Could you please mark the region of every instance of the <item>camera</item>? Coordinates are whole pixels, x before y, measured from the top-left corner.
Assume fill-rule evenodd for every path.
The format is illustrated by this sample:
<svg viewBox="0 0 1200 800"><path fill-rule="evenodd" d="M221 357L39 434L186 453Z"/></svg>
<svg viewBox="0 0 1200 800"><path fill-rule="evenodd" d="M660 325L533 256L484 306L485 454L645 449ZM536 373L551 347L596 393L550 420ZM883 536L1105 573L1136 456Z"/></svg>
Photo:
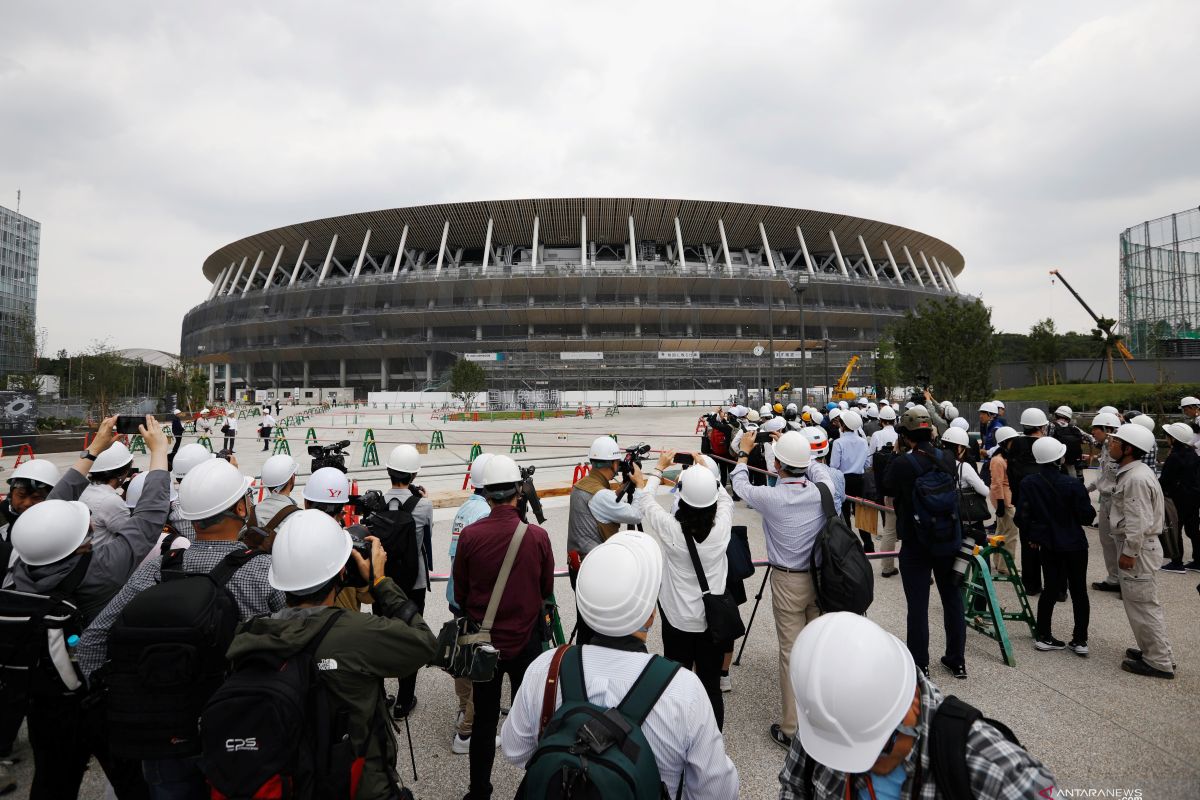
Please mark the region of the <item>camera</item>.
<svg viewBox="0 0 1200 800"><path fill-rule="evenodd" d="M695 459L691 453L676 453L673 459L673 463L688 466L694 465Z"/></svg>
<svg viewBox="0 0 1200 800"><path fill-rule="evenodd" d="M641 443L625 448L625 456L619 463L620 474L627 480L632 474L634 465L640 467L642 462L642 458L650 452L651 448L650 444Z"/></svg>
<svg viewBox="0 0 1200 800"><path fill-rule="evenodd" d="M370 582L362 577L353 555L356 552L370 564L372 556L372 543L353 533L348 532L351 539L351 546L352 552L346 563L346 585L355 588L365 588Z"/></svg>
<svg viewBox="0 0 1200 800"><path fill-rule="evenodd" d="M308 453L312 458L310 471L315 472L319 469L326 467L332 467L346 473L347 469L345 464L346 450L350 445L350 440L344 440L328 445L308 445Z"/></svg>
<svg viewBox="0 0 1200 800"><path fill-rule="evenodd" d="M754 442L757 444L769 443L773 441L772 433L760 430L757 430Z"/></svg>
<svg viewBox="0 0 1200 800"><path fill-rule="evenodd" d="M523 520L529 510L532 510L538 523L544 522L546 518L543 512L542 505L532 478L536 471L536 465L519 467L522 480L521 496L518 502L518 513Z"/></svg>
<svg viewBox="0 0 1200 800"><path fill-rule="evenodd" d="M974 552L976 545L975 539L964 532L959 550L955 554L955 559L953 563L953 578L955 585L960 585L964 582L966 570L974 557Z"/></svg>
<svg viewBox="0 0 1200 800"><path fill-rule="evenodd" d="M380 490L370 490L361 495L350 495L348 503L357 515L363 516L386 509L387 505ZM419 493L419 487L411 487L415 493Z"/></svg>
<svg viewBox="0 0 1200 800"><path fill-rule="evenodd" d="M233 451L227 448L219 450L215 455L215 457L223 460L230 461Z"/></svg>

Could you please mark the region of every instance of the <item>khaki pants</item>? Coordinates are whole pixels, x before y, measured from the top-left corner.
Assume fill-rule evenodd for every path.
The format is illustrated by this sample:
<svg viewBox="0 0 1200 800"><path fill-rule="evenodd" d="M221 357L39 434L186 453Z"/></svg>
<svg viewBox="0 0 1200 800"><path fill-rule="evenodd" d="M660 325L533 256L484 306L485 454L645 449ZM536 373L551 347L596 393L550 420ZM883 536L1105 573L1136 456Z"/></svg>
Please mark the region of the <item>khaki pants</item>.
<svg viewBox="0 0 1200 800"><path fill-rule="evenodd" d="M471 737L474 719L473 682L468 678L458 678L454 680L455 691L462 716L457 727L457 733L461 738L466 739Z"/></svg>
<svg viewBox="0 0 1200 800"><path fill-rule="evenodd" d="M1019 548L1017 544L1018 529L1014 522L1015 514L1015 508L1011 503L1006 505L1004 515L996 514L996 534L1004 536L1003 548L1014 558L1014 566L1019 569ZM994 572L1004 575L1008 574L1005 561L997 556L993 556L993 562L992 567Z"/></svg>
<svg viewBox="0 0 1200 800"><path fill-rule="evenodd" d="M883 552L896 550L897 540L897 534L896 517L894 511L881 512L882 518L878 534L874 537L877 551ZM882 571L892 571L896 569L895 558L889 557L880 560ZM895 504L894 498L886 498L883 503L894 508Z"/></svg>
<svg viewBox="0 0 1200 800"><path fill-rule="evenodd" d="M789 736L794 736L797 725L796 701L791 685L789 672L790 654L794 641L807 623L817 618L820 614L811 575L807 573L787 573L777 570L771 570L772 605L779 647L779 677L782 706L782 731Z"/></svg>
<svg viewBox="0 0 1200 800"><path fill-rule="evenodd" d="M1130 625L1138 647L1142 652L1144 662L1162 671L1173 672L1174 660L1166 629L1164 610L1157 593L1157 575L1163 561L1161 545L1157 536L1151 536L1146 538L1131 570L1117 569L1122 591L1121 595ZM1118 547L1124 547L1124 537L1117 537Z"/></svg>
<svg viewBox="0 0 1200 800"><path fill-rule="evenodd" d="M1111 495L1100 494L1097 515L1098 536L1107 573L1104 582L1113 585L1119 585L1118 570L1119 547L1111 531L1110 521Z"/></svg>

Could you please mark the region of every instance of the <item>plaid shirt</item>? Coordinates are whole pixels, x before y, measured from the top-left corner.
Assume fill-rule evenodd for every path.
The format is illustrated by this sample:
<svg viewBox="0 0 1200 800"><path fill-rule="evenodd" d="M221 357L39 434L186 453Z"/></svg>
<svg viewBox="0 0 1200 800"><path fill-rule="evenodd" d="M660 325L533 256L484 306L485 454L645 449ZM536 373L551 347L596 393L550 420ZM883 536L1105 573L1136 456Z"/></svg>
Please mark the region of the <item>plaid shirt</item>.
<svg viewBox="0 0 1200 800"><path fill-rule="evenodd" d="M161 576L159 559L153 559L140 567L84 632L76 654L79 667L90 681L91 675L104 664L107 656L107 640L109 630L127 604L139 593L158 583ZM234 573L226 585L238 604L242 621L283 609L286 605L283 593L271 587L267 580L271 559L269 554L256 557ZM183 565L185 572L208 573L229 553L245 547L240 541L195 540L184 554Z"/></svg>
<svg viewBox="0 0 1200 800"><path fill-rule="evenodd" d="M1023 800L1050 795L1055 783L1054 777L1042 763L1008 740L996 728L977 721L970 730L966 744L967 765L974 797L978 800ZM857 798L867 785L867 775L848 775L817 764L813 772L813 796L809 797L804 779L804 768L807 758L796 735L779 778L781 785L780 800L843 800L846 796L846 781L852 780L852 796ZM946 798L935 786L928 748L928 727L931 713L942 701L942 693L918 672L921 691L921 711L917 725L920 735L917 743L903 763L907 777L901 791L901 800L962 800L958 798Z"/></svg>
<svg viewBox="0 0 1200 800"><path fill-rule="evenodd" d="M1153 474L1157 476L1160 472L1160 469L1157 456L1158 450L1158 444L1156 440L1152 451L1146 453L1141 459L1151 470Z"/></svg>

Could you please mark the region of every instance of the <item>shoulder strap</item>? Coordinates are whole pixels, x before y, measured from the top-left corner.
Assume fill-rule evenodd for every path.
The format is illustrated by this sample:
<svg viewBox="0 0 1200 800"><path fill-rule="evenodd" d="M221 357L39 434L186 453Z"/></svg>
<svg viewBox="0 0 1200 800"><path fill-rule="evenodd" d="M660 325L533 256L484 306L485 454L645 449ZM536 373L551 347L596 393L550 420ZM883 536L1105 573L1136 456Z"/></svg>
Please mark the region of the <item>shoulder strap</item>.
<svg viewBox="0 0 1200 800"><path fill-rule="evenodd" d="M422 498L417 493L412 493L409 499L404 502L401 506L402 509L411 514Z"/></svg>
<svg viewBox="0 0 1200 800"><path fill-rule="evenodd" d="M88 550L82 554L74 567L48 595L57 601L65 599L74 593L86 575L92 556L92 551Z"/></svg>
<svg viewBox="0 0 1200 800"><path fill-rule="evenodd" d="M228 554L208 573L212 580L220 586L225 586L231 578L235 572L254 558L261 555L265 555L264 551L253 549L237 549Z"/></svg>
<svg viewBox="0 0 1200 800"><path fill-rule="evenodd" d="M159 548L160 562L160 576L168 572L176 572L183 569L183 556L185 548L171 548L175 540L180 534L169 523L163 528L169 534L163 538Z"/></svg>
<svg viewBox="0 0 1200 800"><path fill-rule="evenodd" d="M544 687L542 709L539 722L538 735L539 739L553 715L555 708L555 702L558 688L561 663L570 646L564 644L557 648L551 660Z"/></svg>
<svg viewBox="0 0 1200 800"><path fill-rule="evenodd" d="M559 683L564 702L587 702L586 684L582 659L582 646L575 646L566 649L561 660L559 675Z"/></svg>
<svg viewBox="0 0 1200 800"><path fill-rule="evenodd" d="M687 531L682 531L683 537L687 545L693 566L702 594L707 596L710 592L710 588L700 559L698 553L696 545L691 535Z"/></svg>
<svg viewBox="0 0 1200 800"><path fill-rule="evenodd" d="M618 707L618 711L640 726L644 721L659 698L664 692L680 668L681 664L653 654L650 660Z"/></svg>
<svg viewBox="0 0 1200 800"><path fill-rule="evenodd" d="M269 532L274 533L278 527L287 517L296 512L300 511L299 507L292 502L293 504L282 508L262 527Z"/></svg>
<svg viewBox="0 0 1200 800"><path fill-rule="evenodd" d="M328 613L326 618L318 632L305 646L300 652L314 655L317 649L330 630L341 616L345 609L339 608L334 608L332 613Z"/></svg>
<svg viewBox="0 0 1200 800"><path fill-rule="evenodd" d="M516 528L505 555L482 622L480 633L490 633L498 608L519 548L528 527L527 523L521 522Z"/></svg>
<svg viewBox="0 0 1200 800"><path fill-rule="evenodd" d="M975 721L982 718L982 712L952 695L946 697L936 710L930 722L929 733L929 750L931 770L940 793L944 796L958 798L972 798L972 793L966 759L966 743L969 730Z"/></svg>
<svg viewBox="0 0 1200 800"><path fill-rule="evenodd" d="M826 520L836 517L837 515L833 502L832 494L827 486L823 482L815 481L814 482L821 496L822 508Z"/></svg>

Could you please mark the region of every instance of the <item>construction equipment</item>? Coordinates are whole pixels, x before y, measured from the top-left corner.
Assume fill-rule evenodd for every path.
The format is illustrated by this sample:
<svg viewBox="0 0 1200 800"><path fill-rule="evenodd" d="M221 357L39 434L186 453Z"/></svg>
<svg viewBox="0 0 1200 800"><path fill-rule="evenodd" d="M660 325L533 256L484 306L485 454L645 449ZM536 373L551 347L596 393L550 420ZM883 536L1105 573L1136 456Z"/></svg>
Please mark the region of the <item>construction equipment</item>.
<svg viewBox="0 0 1200 800"><path fill-rule="evenodd" d="M776 392L779 393L783 393L790 392L792 388L792 385L790 381L785 381L784 383L777 387Z"/></svg>
<svg viewBox="0 0 1200 800"><path fill-rule="evenodd" d="M1107 365L1109 383L1115 383L1113 356L1114 350L1119 355L1129 375L1131 382L1137 383L1129 363L1134 357L1123 342L1123 336L1114 332L1117 320L1099 317L1088 305L1057 269L1050 269L1049 274L1059 279L1065 287L1083 307L1095 322L1096 326L1091 332L1094 339L1101 343L1102 347L1100 357ZM1087 380L1091 370L1091 365L1084 375L1083 381ZM1103 379L1103 367L1101 367L1097 382Z"/></svg>
<svg viewBox="0 0 1200 800"><path fill-rule="evenodd" d="M842 374L833 388L830 399L834 402L843 400L850 401L857 398L857 394L847 389L850 378L860 359L859 355L853 355L850 358Z"/></svg>

